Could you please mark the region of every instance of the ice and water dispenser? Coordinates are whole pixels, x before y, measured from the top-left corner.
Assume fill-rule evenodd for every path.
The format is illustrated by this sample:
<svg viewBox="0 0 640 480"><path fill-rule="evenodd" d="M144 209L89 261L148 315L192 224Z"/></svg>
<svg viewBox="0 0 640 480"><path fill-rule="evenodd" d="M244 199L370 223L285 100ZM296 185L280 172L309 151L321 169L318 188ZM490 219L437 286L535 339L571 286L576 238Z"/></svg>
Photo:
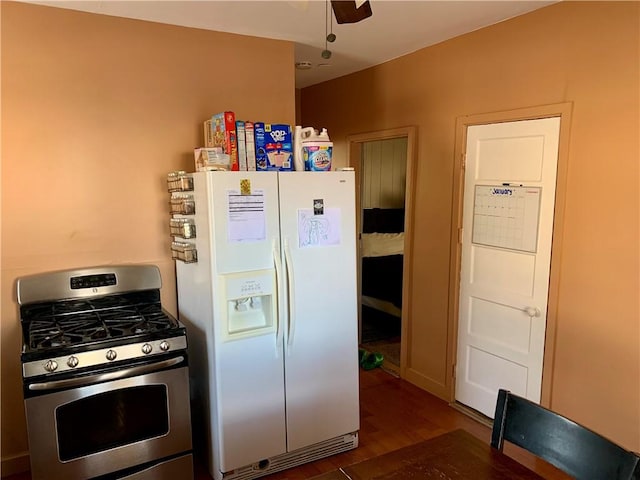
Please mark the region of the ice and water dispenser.
<svg viewBox="0 0 640 480"><path fill-rule="evenodd" d="M273 270L261 270L225 275L226 319L227 318L225 335L229 340L238 338L264 334L275 330L276 323L277 307L275 281L275 275Z"/></svg>

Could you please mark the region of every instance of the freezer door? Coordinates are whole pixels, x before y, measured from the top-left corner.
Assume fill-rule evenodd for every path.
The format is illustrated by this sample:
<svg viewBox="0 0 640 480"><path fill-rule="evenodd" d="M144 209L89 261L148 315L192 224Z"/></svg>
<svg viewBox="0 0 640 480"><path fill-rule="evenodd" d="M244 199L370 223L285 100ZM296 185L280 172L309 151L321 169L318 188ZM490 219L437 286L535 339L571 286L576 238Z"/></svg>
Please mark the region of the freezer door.
<svg viewBox="0 0 640 480"><path fill-rule="evenodd" d="M277 172L206 172L209 209L211 213L210 224L216 274L224 274L273 268L272 250L272 241L279 238L278 211Z"/></svg>
<svg viewBox="0 0 640 480"><path fill-rule="evenodd" d="M285 269L288 273L288 324L285 330L285 363L287 442L288 452L359 429L356 255L355 195L354 172L288 172L279 174L281 240Z"/></svg>
<svg viewBox="0 0 640 480"><path fill-rule="evenodd" d="M207 174L210 225L208 233L211 239L213 314L213 357L209 368L214 369L213 379L215 392L213 398L215 413L214 423L218 446L216 467L220 472L227 472L284 453L286 448L283 341L279 338L277 300L279 293L276 264L279 260L279 227L277 174L265 172L212 172Z"/></svg>

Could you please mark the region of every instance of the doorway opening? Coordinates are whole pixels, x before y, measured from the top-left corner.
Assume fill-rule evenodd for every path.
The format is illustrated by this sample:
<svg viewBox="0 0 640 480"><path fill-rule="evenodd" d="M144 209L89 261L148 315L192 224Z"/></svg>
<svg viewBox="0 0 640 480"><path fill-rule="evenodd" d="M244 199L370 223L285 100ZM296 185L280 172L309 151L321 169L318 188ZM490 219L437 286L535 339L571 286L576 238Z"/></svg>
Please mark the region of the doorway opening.
<svg viewBox="0 0 640 480"><path fill-rule="evenodd" d="M356 170L359 244L359 331L360 347L368 352L379 353L384 357L382 368L397 376L402 376L407 330L409 297L408 291L411 226L411 203L413 184L413 160L415 133L412 127L349 137L350 165Z"/></svg>

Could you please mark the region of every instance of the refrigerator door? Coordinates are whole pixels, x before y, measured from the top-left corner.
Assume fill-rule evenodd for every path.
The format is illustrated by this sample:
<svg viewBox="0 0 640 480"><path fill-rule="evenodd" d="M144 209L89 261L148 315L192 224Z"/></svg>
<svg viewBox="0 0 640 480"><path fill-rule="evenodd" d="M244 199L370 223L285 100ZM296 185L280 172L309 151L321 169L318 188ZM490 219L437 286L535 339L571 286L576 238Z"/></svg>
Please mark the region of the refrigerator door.
<svg viewBox="0 0 640 480"><path fill-rule="evenodd" d="M216 412L219 453L218 470L225 472L286 452L285 408L282 340L279 336L277 298L281 290L275 266L279 260L279 227L277 174L267 172L212 172L206 174L210 223L209 235L212 239L213 319L213 361L210 368L215 369Z"/></svg>
<svg viewBox="0 0 640 480"><path fill-rule="evenodd" d="M285 269L288 273L288 321L285 338L285 362L287 441L288 451L299 449L359 429L356 256L355 195L354 172L289 172L279 174L281 239Z"/></svg>
<svg viewBox="0 0 640 480"><path fill-rule="evenodd" d="M245 271L273 268L272 243L278 240L278 217L277 172L206 172L211 213L212 237L214 248L216 274L235 273Z"/></svg>

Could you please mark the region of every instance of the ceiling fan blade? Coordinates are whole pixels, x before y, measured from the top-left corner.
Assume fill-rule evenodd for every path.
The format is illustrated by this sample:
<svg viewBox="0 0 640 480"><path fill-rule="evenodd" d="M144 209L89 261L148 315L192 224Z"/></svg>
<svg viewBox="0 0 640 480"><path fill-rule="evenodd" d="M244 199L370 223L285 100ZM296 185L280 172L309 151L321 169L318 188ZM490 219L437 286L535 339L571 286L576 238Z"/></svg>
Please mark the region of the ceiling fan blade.
<svg viewBox="0 0 640 480"><path fill-rule="evenodd" d="M372 9L368 0L363 3L358 7L355 1L331 0L331 4L338 24L351 23L355 23L372 16Z"/></svg>

